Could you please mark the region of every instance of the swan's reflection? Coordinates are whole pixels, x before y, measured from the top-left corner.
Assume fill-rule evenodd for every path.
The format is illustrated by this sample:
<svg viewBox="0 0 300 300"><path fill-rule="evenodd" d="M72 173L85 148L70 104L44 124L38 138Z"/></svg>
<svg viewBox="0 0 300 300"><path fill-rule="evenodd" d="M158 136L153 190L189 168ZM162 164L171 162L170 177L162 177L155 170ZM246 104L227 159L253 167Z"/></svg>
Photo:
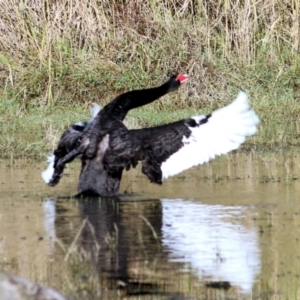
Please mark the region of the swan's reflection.
<svg viewBox="0 0 300 300"><path fill-rule="evenodd" d="M246 216L242 213L246 210L244 207L236 206L210 205L192 202L180 199L162 199L163 222L162 229L162 245L168 253L170 261L185 262L186 266L192 268L202 280L224 281L228 281L232 284L238 286L246 293L250 292L256 277L260 270L260 263L258 237L255 228L247 227L241 222L241 218Z"/></svg>
<svg viewBox="0 0 300 300"><path fill-rule="evenodd" d="M48 198L44 201L43 205L43 209L45 217L44 220L44 225L46 236L46 241L49 245L48 250L49 250L49 254L53 254L53 252L55 247L56 235L55 223L56 213L56 208L55 203L53 199Z"/></svg>
<svg viewBox="0 0 300 300"><path fill-rule="evenodd" d="M152 261L159 261L162 268L166 268L174 271L182 268L182 262L187 269L197 275L200 281L228 281L232 285L238 287L245 293L251 292L252 287L260 270L260 259L257 229L246 222L249 209L245 207L237 206L209 205L181 199L161 199L129 201L101 199L79 200L75 206L70 206L71 213L67 213L68 207L65 201L54 201L48 198L44 203L45 220L44 222L51 252L53 252L53 241L56 237L67 245L71 244L83 220L87 220L90 224L82 229L78 242L89 253L93 253L96 243L101 247L93 264L98 273L104 274L113 280L121 280L126 283L139 282L139 278L150 272L143 273L142 262L147 262L148 269ZM70 224L74 225L74 230L70 232ZM155 276L151 280L155 282ZM132 273L133 269L136 273Z"/></svg>

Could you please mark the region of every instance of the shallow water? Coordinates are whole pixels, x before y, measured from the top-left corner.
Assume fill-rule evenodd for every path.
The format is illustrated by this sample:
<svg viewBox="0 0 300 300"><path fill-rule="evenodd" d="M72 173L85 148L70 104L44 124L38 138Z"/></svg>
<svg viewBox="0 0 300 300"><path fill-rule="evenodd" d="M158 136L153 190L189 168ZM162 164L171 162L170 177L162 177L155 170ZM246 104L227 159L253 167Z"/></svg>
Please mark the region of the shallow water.
<svg viewBox="0 0 300 300"><path fill-rule="evenodd" d="M183 173L176 177L166 180L162 186L151 185L138 170L131 171L125 175L122 183L120 200L59 198L76 194L76 188L79 165L75 164L69 168L58 187L50 188L43 184L39 173L45 168L45 164L30 164L23 161L2 161L0 167L0 268L20 276L54 288L75 299L114 299L123 297L133 299L298 299L300 292L300 203L299 199L300 185L300 149L267 153L239 153L219 158L210 163Z"/></svg>

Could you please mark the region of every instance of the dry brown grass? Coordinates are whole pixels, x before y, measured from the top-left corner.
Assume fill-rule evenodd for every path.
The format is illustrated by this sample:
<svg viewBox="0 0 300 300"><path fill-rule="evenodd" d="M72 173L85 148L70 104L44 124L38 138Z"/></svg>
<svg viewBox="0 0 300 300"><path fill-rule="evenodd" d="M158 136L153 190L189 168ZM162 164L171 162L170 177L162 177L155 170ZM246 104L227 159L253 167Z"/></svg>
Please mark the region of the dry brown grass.
<svg viewBox="0 0 300 300"><path fill-rule="evenodd" d="M277 72L273 78L278 80L284 75L286 63L292 68L296 68L298 62L294 57L299 51L299 1L232 1L197 1L193 0L177 1L168 0L162 1L105 1L87 0L43 1L39 0L31 1L2 0L2 16L0 20L0 31L1 63L3 67L1 79L6 86L18 86L22 83L24 88L19 90L19 98L44 100L45 103L53 103L69 94L84 100L85 93L93 92L96 86L104 83L112 91L125 89L130 81L130 88L147 84L173 71L187 71L193 75L192 80L199 95L206 98L201 85L212 87L214 79L217 90L224 91L228 82L226 71L233 72L240 81L246 70L238 70L245 68L262 70L256 65L264 60L265 70L277 64Z"/></svg>

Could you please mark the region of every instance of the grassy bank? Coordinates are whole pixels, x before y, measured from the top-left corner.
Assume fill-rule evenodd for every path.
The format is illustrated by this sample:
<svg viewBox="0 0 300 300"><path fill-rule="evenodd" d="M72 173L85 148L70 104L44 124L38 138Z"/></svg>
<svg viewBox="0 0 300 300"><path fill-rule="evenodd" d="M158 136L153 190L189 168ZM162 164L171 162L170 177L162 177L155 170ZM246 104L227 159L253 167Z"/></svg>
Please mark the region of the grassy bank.
<svg viewBox="0 0 300 300"><path fill-rule="evenodd" d="M260 132L248 142L248 146L263 147L281 147L297 145L300 133L298 117L299 112L300 84L299 69L300 65L299 46L299 15L300 5L297 0L286 2L277 0L256 2L250 1L153 0L149 1L103 1L89 0L59 1L41 0L29 1L3 0L1 4L0 32L0 106L2 133L0 139L1 156L28 156L40 158L53 149L62 130L72 122L88 119L90 103L95 102L103 105L119 93L132 89L148 87L162 83L170 73L185 72L190 75L190 80L180 92L171 95L143 109L131 112L127 122L130 127L153 125L201 112L208 112L231 101L240 88L248 92L252 104L261 119Z"/></svg>

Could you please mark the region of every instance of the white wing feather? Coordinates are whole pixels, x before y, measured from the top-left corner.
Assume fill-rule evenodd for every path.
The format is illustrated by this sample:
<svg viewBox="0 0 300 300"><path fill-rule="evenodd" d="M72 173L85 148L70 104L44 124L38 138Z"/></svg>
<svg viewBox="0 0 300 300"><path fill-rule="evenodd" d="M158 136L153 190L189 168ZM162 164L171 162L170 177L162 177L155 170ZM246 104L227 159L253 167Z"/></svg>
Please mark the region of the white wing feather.
<svg viewBox="0 0 300 300"><path fill-rule="evenodd" d="M201 125L197 127L188 127L192 132L189 138L184 137L183 140L184 145L179 151L175 153L162 163L161 169L163 174L163 179L170 177L194 166L205 163L219 155L225 154L238 148L241 144L245 142L247 136L250 136L256 133L259 120L254 111L250 109L247 95L243 92L239 92L238 96L235 101L223 108L217 110L213 112L207 123ZM193 118L198 124L206 116L195 116Z"/></svg>
<svg viewBox="0 0 300 300"><path fill-rule="evenodd" d="M93 104L91 111L92 119L91 121L96 117L99 112L100 112L101 108L98 104L94 103Z"/></svg>
<svg viewBox="0 0 300 300"><path fill-rule="evenodd" d="M47 169L42 172L41 175L41 176L44 181L44 182L48 184L52 178L52 177L54 173L54 167L53 169L55 158L55 156L52 152L47 158L47 162L49 163Z"/></svg>

